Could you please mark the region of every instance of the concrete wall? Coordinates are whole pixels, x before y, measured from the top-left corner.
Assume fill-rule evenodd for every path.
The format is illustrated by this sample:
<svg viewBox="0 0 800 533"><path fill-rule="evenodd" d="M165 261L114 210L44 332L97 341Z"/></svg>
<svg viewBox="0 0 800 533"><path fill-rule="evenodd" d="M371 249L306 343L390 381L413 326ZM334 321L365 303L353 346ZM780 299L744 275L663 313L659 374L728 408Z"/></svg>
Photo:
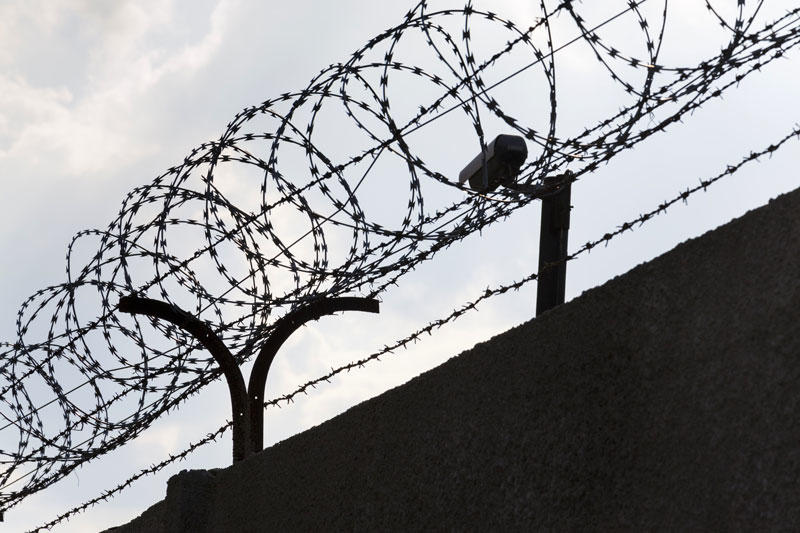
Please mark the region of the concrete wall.
<svg viewBox="0 0 800 533"><path fill-rule="evenodd" d="M171 479L166 499L118 531L209 531L503 529L800 529L800 192L796 191L627 273L542 316L479 345L418 378L228 469L186 472Z"/></svg>

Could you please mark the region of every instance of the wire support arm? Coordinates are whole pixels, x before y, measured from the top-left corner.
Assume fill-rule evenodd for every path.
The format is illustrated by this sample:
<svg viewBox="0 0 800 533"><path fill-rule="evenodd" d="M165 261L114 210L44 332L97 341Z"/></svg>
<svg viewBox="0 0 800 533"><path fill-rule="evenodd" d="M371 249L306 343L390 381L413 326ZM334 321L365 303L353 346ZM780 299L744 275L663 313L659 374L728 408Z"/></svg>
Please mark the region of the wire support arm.
<svg viewBox="0 0 800 533"><path fill-rule="evenodd" d="M222 341L207 323L174 305L163 301L132 296L120 298L119 311L134 315L143 315L166 321L189 333L209 351L221 368L228 384L233 418L233 463L241 461L250 455L263 449L263 399L269 370L280 348L293 332L306 323L340 311L357 311L379 313L379 301L371 298L345 297L321 298L292 311L278 320L256 358L247 388L240 369L234 357Z"/></svg>
<svg viewBox="0 0 800 533"><path fill-rule="evenodd" d="M234 357L222 341L207 323L174 305L158 300L133 296L128 296L120 298L119 311L134 315L139 314L167 321L192 335L196 339L210 352L222 371L228 384L231 402L233 426L233 463L243 459L251 454L250 442L249 405L247 399L247 392L242 374Z"/></svg>
<svg viewBox="0 0 800 533"><path fill-rule="evenodd" d="M264 414L263 403L266 382L270 368L279 349L292 333L306 323L340 311L357 311L373 313L379 313L379 301L371 298L351 297L336 297L334 298L322 298L311 303L284 316L275 323L272 333L266 341L259 352L251 372L248 388L250 407L252 448L255 453L263 449L263 422Z"/></svg>

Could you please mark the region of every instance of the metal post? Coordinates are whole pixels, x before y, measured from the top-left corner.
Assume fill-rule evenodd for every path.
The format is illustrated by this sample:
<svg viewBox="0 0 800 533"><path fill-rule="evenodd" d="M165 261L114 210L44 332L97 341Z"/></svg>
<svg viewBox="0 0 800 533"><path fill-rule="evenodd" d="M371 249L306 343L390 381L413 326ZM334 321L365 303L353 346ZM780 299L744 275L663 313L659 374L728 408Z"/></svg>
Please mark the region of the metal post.
<svg viewBox="0 0 800 533"><path fill-rule="evenodd" d="M543 312L563 303L565 298L566 270L566 261L568 250L568 236L570 220L571 181L569 175L553 176L549 181L563 180L562 184L553 192L542 198L542 207L540 233L539 258L536 311L537 316Z"/></svg>
<svg viewBox="0 0 800 533"><path fill-rule="evenodd" d="M236 359L207 323L174 305L165 302L131 295L121 298L118 308L120 312L144 315L168 321L194 336L211 354L220 366L227 381L231 400L233 420L233 463L238 462L263 449L263 404L264 390L269 369L277 352L287 338L298 328L307 322L341 311L358 311L379 313L379 301L369 298L349 297L321 298L290 312L275 323L271 335L267 338L255 361L249 382L249 387L245 387L245 383Z"/></svg>

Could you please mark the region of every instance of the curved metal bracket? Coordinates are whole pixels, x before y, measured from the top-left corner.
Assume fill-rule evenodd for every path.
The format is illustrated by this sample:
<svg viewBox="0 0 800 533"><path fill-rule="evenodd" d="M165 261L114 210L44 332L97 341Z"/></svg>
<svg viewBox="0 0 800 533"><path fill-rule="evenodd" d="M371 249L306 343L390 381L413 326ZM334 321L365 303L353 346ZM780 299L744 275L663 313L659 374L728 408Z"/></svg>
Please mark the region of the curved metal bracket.
<svg viewBox="0 0 800 533"><path fill-rule="evenodd" d="M231 400L233 427L233 463L237 462L263 448L263 403L264 390L269 370L277 352L288 337L298 328L305 323L339 311L359 311L379 313L379 302L375 299L355 297L321 298L282 317L276 322L270 335L266 340L255 361L247 388L236 360L222 341L207 323L174 305L162 301L130 295L120 299L118 309L124 313L145 315L167 321L189 333L209 351L219 365L227 381Z"/></svg>
<svg viewBox="0 0 800 533"><path fill-rule="evenodd" d="M252 449L255 452L263 450L263 424L264 408L262 404L266 382L270 368L275 356L282 345L292 333L305 323L339 311L358 311L374 313L379 313L379 302L374 299L355 297L340 297L338 298L323 298L283 316L275 324L272 332L262 347L251 371L248 387L248 392L250 405Z"/></svg>
<svg viewBox="0 0 800 533"><path fill-rule="evenodd" d="M249 433L249 407L244 379L234 357L222 341L206 323L178 307L163 301L132 296L120 298L119 311L131 314L140 314L164 320L173 324L189 333L195 338L209 351L221 368L228 384L232 409L233 431L233 463L238 461L251 454L250 445L251 441Z"/></svg>

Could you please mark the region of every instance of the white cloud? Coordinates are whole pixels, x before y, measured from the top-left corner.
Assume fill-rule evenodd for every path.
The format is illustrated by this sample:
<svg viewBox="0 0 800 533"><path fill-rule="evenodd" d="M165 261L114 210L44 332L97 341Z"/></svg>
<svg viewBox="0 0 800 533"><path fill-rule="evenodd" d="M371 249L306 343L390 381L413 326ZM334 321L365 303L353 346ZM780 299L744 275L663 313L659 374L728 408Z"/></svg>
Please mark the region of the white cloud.
<svg viewBox="0 0 800 533"><path fill-rule="evenodd" d="M70 87L62 85L48 86L36 85L23 74L25 67L4 56L7 70L17 74L0 76L0 163L11 164L1 159L23 161L26 168L40 164L58 168L64 174L77 177L99 176L131 163L156 150L157 144L146 134L159 118L140 113L141 105L168 78L189 78L205 66L214 55L223 40L232 2L220 1L211 13L208 31L187 43L172 49L159 45L158 37L181 23L172 2L123 2L110 9L103 3L85 1L69 10L62 5L43 8L44 15L32 23L38 31L53 34L59 26L67 27L75 17L83 24L95 25L90 32L86 73ZM5 9L11 20L28 19L32 6ZM3 38L1 43L13 49L20 37ZM56 45L69 46L62 34Z"/></svg>
<svg viewBox="0 0 800 533"><path fill-rule="evenodd" d="M167 456L178 451L180 447L186 441L186 437L183 433L182 428L178 424L172 423L156 428L152 427L137 437L132 445L132 448L146 458Z"/></svg>

